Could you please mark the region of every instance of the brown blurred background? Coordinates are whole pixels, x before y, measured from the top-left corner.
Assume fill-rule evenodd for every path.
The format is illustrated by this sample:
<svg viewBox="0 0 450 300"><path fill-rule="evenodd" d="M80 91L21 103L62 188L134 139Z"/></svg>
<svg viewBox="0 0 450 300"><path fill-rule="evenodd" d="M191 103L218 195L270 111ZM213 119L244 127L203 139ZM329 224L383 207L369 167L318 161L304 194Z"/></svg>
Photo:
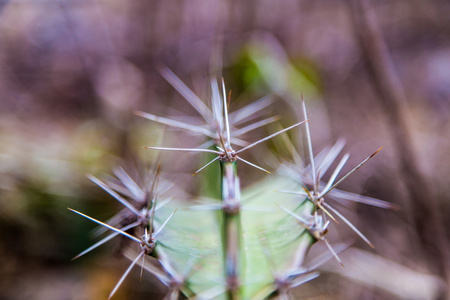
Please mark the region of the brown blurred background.
<svg viewBox="0 0 450 300"><path fill-rule="evenodd" d="M95 226L67 211L69 205L105 221L121 208L85 177L84 173L105 174L118 164L146 166L151 164L154 156L140 149L169 138L161 138L162 127L133 115L132 110L139 109L163 116L196 114L157 71L159 63L165 64L202 98L208 100L208 73L222 69L228 89L232 90L232 109L270 93L277 102L272 113L282 115L285 126L300 118L299 94L303 91L309 108L314 147L318 150L342 137L348 141L345 150L352 153L347 171L381 146L384 150L340 188L396 203L401 209L394 212L358 205L344 212L378 247L372 251L360 241L342 257L348 267L340 270L330 263L320 278L295 290L295 299L445 299L449 272L448 250L450 201L450 141L450 2L443 0L361 0L213 1L23 0L9 1L1 0L0 9L0 299L105 299L129 263L114 253L114 243L109 243L73 263L69 260L92 243L89 233ZM114 299L158 299L164 290L146 275L141 283L136 269ZM342 225L332 242L355 236ZM247 137L252 141L258 138L257 134Z"/></svg>

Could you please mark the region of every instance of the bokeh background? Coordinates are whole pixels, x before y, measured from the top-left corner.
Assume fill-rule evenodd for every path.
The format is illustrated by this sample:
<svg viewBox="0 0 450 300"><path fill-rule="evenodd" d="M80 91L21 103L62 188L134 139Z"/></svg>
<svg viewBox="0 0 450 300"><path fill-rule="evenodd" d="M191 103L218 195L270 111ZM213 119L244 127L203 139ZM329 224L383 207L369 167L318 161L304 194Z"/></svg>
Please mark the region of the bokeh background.
<svg viewBox="0 0 450 300"><path fill-rule="evenodd" d="M392 202L401 208L395 212L359 205L350 207L345 214L377 245L374 251L359 241L341 256L347 268L337 268L333 261L325 265L322 277L293 291L296 299L445 299L449 273L449 266L450 160L450 2L443 0L380 0L192 1L42 0L1 0L0 8L0 299L105 299L129 263L117 253L113 242L73 262L71 258L92 243L90 232L95 226L68 211L66 207L74 207L104 221L120 209L117 203L85 177L85 173L109 174L116 165L139 171L153 164L155 156L140 147L156 144L174 145L170 132L163 135L163 127L133 115L133 110L137 109L161 115L196 115L194 111L156 70L164 63L204 100L209 98L209 76L223 74L228 88L232 90L231 110L269 94L276 103L268 113L282 116L281 123L288 126L300 118L300 91L304 94L310 114L314 148L318 150L342 137L347 141L345 150L352 153L347 171L381 146L383 151L343 184L340 188ZM165 290L148 275L139 283L139 270L134 271L114 299L158 299ZM196 194L195 180L189 174L198 164L182 163L165 167L168 176L184 185L191 194ZM341 226L329 239L336 241L355 236L346 228ZM245 168L244 185L265 176ZM265 168L275 167L265 162L263 154L253 151L254 158ZM246 137L251 141L261 137L262 130ZM192 146L196 141L186 140Z"/></svg>

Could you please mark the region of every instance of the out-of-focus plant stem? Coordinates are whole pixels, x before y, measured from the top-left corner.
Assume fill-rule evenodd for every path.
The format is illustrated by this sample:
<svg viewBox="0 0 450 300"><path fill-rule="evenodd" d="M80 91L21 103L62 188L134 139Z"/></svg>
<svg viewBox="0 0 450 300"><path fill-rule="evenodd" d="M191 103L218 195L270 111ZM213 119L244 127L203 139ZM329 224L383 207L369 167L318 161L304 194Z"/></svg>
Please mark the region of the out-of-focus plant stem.
<svg viewBox="0 0 450 300"><path fill-rule="evenodd" d="M380 30L374 11L369 6L369 0L347 0L351 13L354 26L367 67L373 79L374 88L379 94L380 101L388 119L390 129L401 171L408 195L409 216L413 223L418 236L424 247L423 251L426 258L437 273L448 281L449 277L448 265L449 259L448 245L443 224L438 202L428 182L420 170L417 157L412 143L408 126L404 114L407 110L407 99L405 91L396 71L389 52Z"/></svg>

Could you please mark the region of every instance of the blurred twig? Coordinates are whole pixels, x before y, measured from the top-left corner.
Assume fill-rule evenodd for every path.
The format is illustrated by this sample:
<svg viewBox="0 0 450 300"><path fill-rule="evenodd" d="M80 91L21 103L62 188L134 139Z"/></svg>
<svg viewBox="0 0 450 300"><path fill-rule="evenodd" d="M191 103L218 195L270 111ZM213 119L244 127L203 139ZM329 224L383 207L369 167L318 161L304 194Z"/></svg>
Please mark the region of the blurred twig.
<svg viewBox="0 0 450 300"><path fill-rule="evenodd" d="M375 14L369 6L369 0L347 0L364 58L371 76L374 77L372 81L388 118L389 125L395 147L396 155L398 159L408 195L408 203L410 216L423 247L422 251L429 264L437 273L448 281L449 276L447 267L449 255L447 241L438 202L430 186L420 170L417 157L413 147L404 113L407 108L407 97L403 86L397 74L390 55L379 28Z"/></svg>
<svg viewBox="0 0 450 300"><path fill-rule="evenodd" d="M326 264L322 269L330 272L334 272L349 279L364 285L378 288L387 292L399 299L406 299L410 300L417 299L435 299L442 290L443 284L443 280L437 276L424 274L413 270L401 265L396 262L382 257L378 255L355 248L350 248L339 255L345 262L345 268L341 268L338 264Z"/></svg>

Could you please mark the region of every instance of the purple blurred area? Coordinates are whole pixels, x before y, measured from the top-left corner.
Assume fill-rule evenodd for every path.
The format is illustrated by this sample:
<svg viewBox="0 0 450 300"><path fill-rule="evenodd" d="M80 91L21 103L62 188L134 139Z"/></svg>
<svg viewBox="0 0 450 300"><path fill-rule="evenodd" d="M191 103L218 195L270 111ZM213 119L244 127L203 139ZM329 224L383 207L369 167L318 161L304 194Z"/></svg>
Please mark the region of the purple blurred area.
<svg viewBox="0 0 450 300"><path fill-rule="evenodd" d="M260 1L38 0L1 0L0 5L0 281L0 299L106 299L128 264L127 260L115 254L113 242L73 262L69 260L92 243L89 232L95 227L66 210L71 206L103 220L120 210L119 206L85 177L86 173L107 174L117 165L139 169L152 165L156 156L140 148L158 143L174 146L171 130L162 137L163 127L133 115L133 109L164 116L184 117L197 114L157 71L161 64L166 65L203 99L209 100L209 76L223 76L231 94L231 111L270 93L274 99L271 114L281 116L284 127L301 119L300 92L304 93L309 112L315 152L343 137L347 142L345 150L351 153L346 172L383 145L384 150L342 185L342 189L395 203L401 210L389 211L353 204L345 213L376 245L375 251L358 241L355 246L373 254L370 259L361 254L370 276L358 282L358 267L343 274L330 265L319 279L294 290L295 299L412 299L410 294L394 292L396 288L377 280L389 274L398 274L398 291L421 278L427 279L416 299L443 299L449 276L448 254L450 199L450 1L423 0ZM139 271L134 271L113 299L160 299L165 289L149 275L139 282ZM343 224L329 238L333 242L356 237ZM167 172L183 168L180 176L187 175L185 164L167 166ZM244 185L259 177L257 172L243 167L249 174ZM262 130L246 137L250 142L261 138ZM269 169L260 155L256 149L253 158ZM197 142L185 138L191 148ZM187 185L192 189L193 178Z"/></svg>

